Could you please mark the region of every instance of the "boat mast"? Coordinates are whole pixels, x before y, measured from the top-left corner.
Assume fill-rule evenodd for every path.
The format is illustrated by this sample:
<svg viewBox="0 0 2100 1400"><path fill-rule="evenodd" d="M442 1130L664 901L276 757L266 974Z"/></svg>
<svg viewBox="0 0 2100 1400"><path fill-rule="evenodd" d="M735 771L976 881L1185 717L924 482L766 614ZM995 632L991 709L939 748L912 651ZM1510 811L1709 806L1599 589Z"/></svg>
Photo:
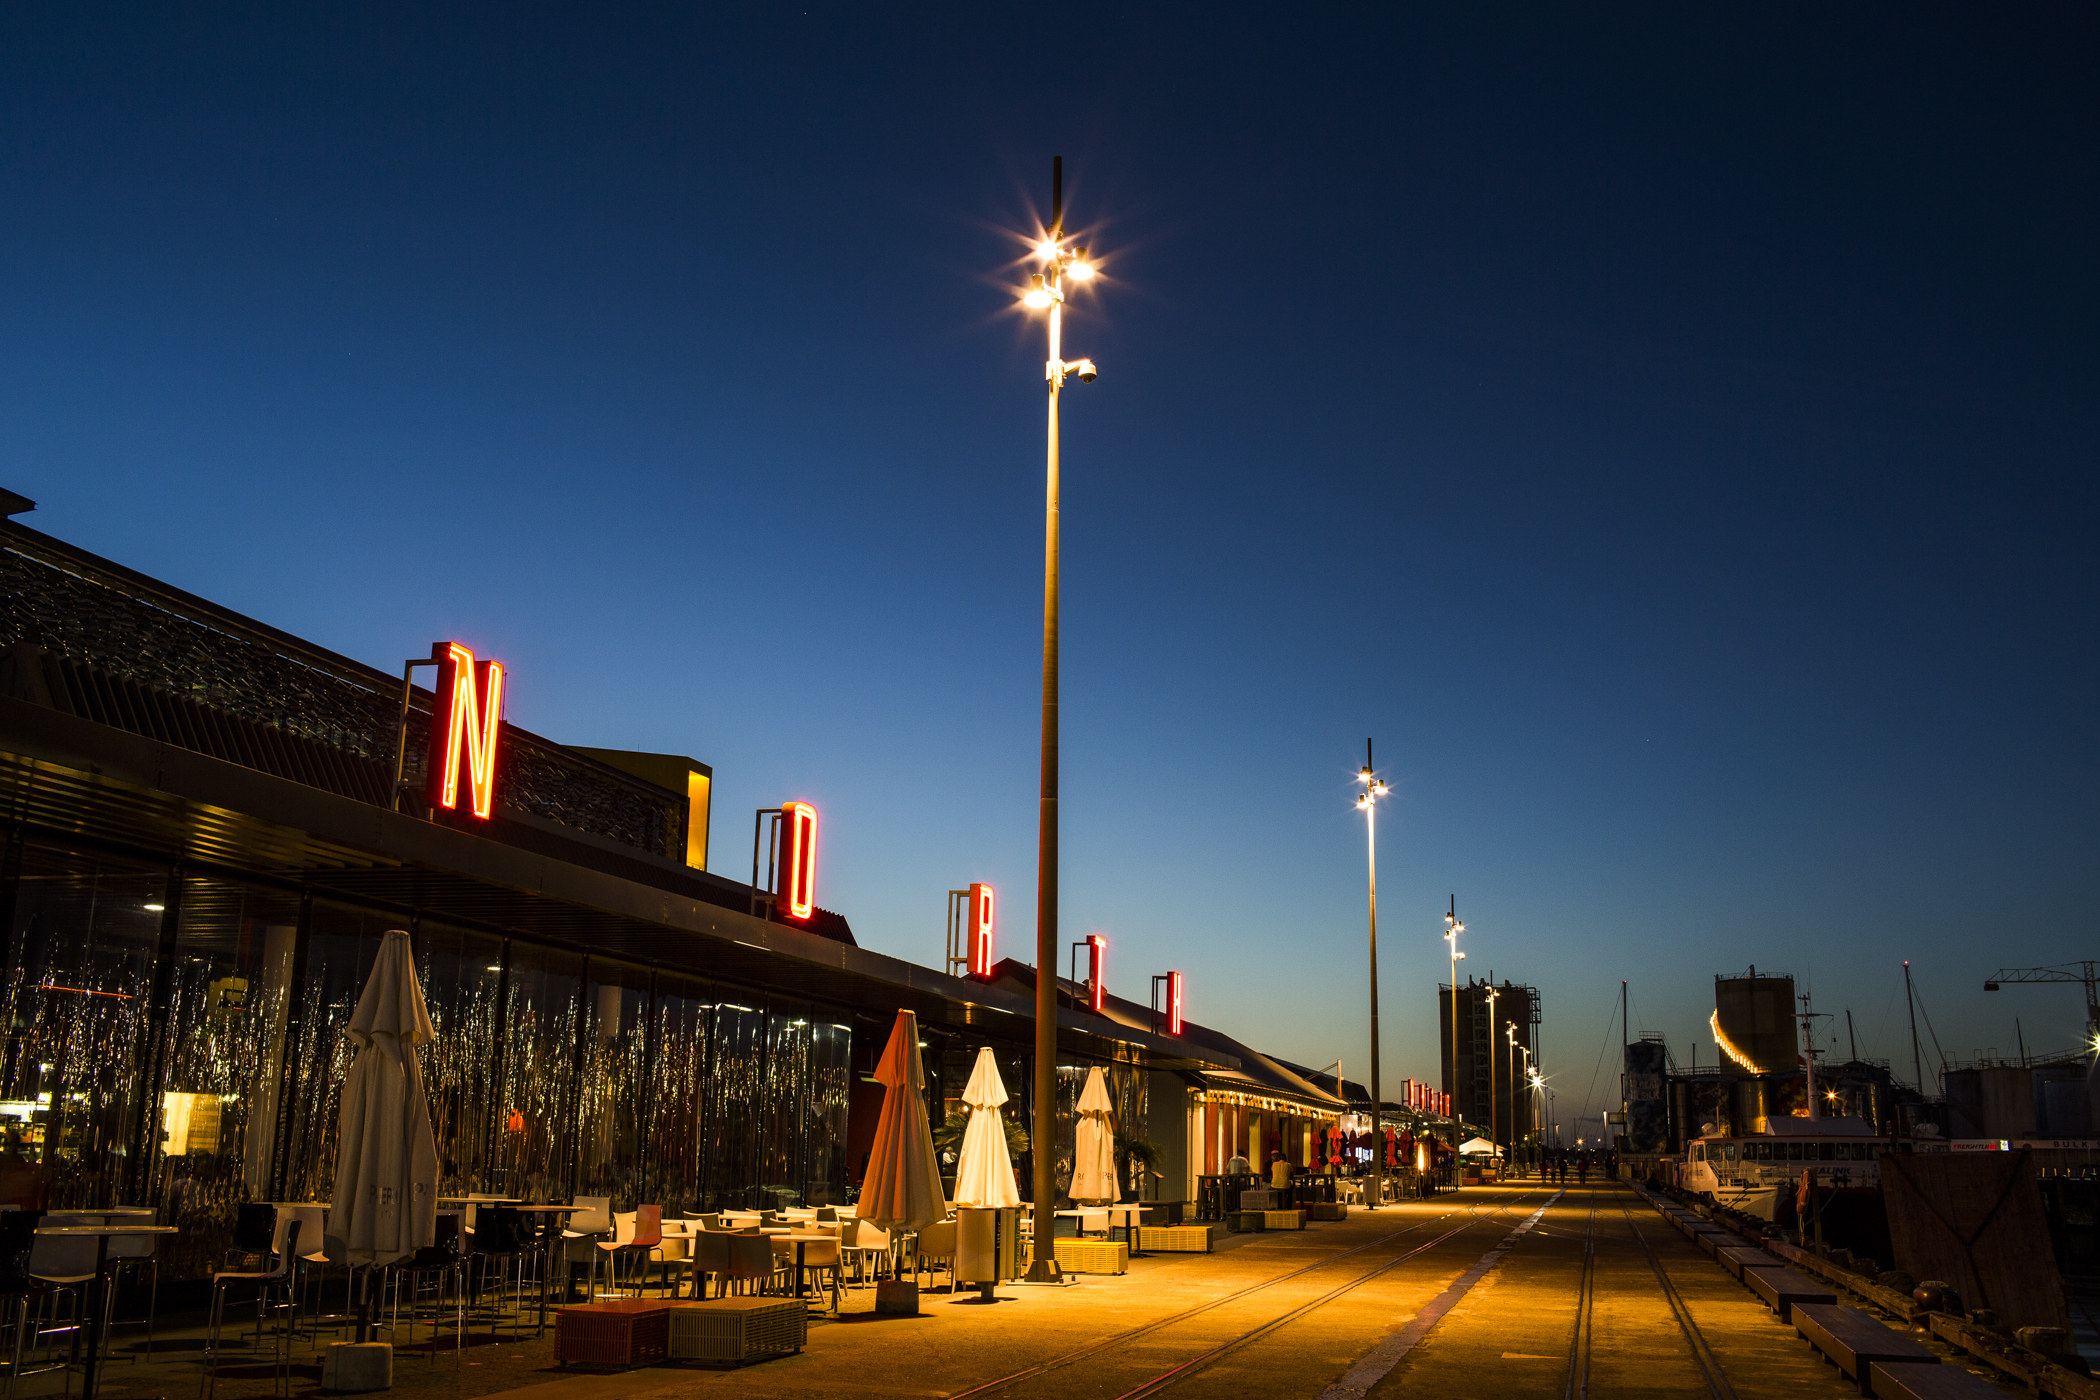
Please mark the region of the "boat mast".
<svg viewBox="0 0 2100 1400"><path fill-rule="evenodd" d="M1917 1034L1915 1001L1912 989L1912 979L1909 959L1903 960L1907 1004L1909 1008L1910 1028L1914 1057L1914 1074L1921 1098L1927 1097L1922 1076L1922 1063Z"/></svg>

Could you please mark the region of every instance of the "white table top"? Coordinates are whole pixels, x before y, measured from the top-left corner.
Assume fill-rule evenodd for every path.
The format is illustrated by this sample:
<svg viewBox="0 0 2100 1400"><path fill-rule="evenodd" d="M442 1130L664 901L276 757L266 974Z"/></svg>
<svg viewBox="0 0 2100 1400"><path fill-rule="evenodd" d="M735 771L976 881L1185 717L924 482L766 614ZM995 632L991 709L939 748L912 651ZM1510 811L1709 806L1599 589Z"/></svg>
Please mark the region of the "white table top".
<svg viewBox="0 0 2100 1400"><path fill-rule="evenodd" d="M171 1226L125 1224L75 1225L39 1226L35 1233L41 1236L120 1236L165 1235L178 1233L178 1228Z"/></svg>

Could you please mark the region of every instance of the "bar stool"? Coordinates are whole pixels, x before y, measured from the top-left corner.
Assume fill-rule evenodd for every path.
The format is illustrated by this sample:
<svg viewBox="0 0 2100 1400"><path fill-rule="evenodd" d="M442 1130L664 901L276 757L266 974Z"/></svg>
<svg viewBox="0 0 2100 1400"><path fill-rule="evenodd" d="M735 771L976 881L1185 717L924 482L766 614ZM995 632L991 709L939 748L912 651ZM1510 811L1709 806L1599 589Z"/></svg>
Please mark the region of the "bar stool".
<svg viewBox="0 0 2100 1400"><path fill-rule="evenodd" d="M435 1216L433 1245L421 1247L406 1259L388 1267L394 1289L393 1326L398 1327L401 1286L406 1282L410 1292L410 1340L412 1345L416 1312L417 1280L434 1275L439 1282L431 1314L432 1330L430 1357L434 1361L436 1349L435 1341L444 1301L444 1283L448 1278L453 1282L456 1307L455 1361L457 1368L463 1355L464 1335L465 1290L459 1286L458 1275L462 1260L462 1215L445 1211Z"/></svg>
<svg viewBox="0 0 2100 1400"><path fill-rule="evenodd" d="M470 1236L470 1245L465 1262L477 1298L482 1284L474 1265L491 1259L497 1264L497 1292L500 1299L504 1291L504 1270L511 1261L518 1261L521 1290L525 1247L521 1213L516 1208L507 1206L483 1205L477 1207L477 1224ZM516 1340L519 1324L517 1309L511 1309L512 1339ZM495 1320L492 1316L490 1324L493 1335Z"/></svg>
<svg viewBox="0 0 2100 1400"><path fill-rule="evenodd" d="M208 1322L206 1367L201 1388L208 1400L215 1390L222 1319L227 1289L237 1284L252 1283L257 1287L257 1343L259 1347L264 1318L272 1293L282 1290L284 1297L283 1306L289 1314L293 1304L291 1283L301 1222L293 1219L286 1224L282 1245L271 1269L266 1271L227 1271L214 1274L212 1298ZM289 1392L290 1321L288 1317L278 1361L278 1377Z"/></svg>
<svg viewBox="0 0 2100 1400"><path fill-rule="evenodd" d="M21 1371L24 1342L29 1320L30 1298L38 1289L29 1265L35 1244L35 1233L43 1216L42 1210L14 1210L0 1214L0 1297L11 1301L17 1310L15 1346L9 1376L9 1397L14 1395L15 1382Z"/></svg>

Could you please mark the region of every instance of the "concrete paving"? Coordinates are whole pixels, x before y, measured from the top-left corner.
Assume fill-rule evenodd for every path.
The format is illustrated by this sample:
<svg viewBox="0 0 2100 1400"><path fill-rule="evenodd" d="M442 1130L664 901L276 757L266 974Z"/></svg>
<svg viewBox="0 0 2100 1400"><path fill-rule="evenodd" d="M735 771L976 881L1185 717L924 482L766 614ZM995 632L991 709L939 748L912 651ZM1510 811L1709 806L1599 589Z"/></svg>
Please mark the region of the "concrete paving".
<svg viewBox="0 0 2100 1400"><path fill-rule="evenodd" d="M1228 1236L1213 1255L1163 1254L1136 1259L1125 1277L1090 1277L1066 1289L1001 1288L994 1304L936 1291L923 1296L920 1317L877 1317L870 1288L852 1290L841 1318L814 1321L804 1353L732 1371L656 1367L606 1375L557 1370L543 1341L474 1345L463 1359L402 1357L396 1391L437 1392L429 1400L666 1400L715 1394L755 1397L1028 1397L1136 1400L1149 1394L1272 1397L1628 1396L1838 1397L1858 1392L1738 1282L1630 1191L1614 1185L1572 1186L1562 1193L1518 1182L1461 1191L1295 1231ZM193 1366L113 1369L107 1400L194 1393L198 1377ZM268 1394L268 1376L235 1368L217 1388L224 1400ZM319 1374L306 1355L292 1387L295 1397L314 1394Z"/></svg>

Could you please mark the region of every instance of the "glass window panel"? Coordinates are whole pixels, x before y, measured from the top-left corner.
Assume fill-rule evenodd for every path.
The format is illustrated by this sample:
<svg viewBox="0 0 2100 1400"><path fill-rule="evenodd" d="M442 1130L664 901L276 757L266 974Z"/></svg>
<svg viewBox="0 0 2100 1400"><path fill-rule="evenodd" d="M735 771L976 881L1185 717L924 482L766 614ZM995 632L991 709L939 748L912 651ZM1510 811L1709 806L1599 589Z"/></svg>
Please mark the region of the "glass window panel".
<svg viewBox="0 0 2100 1400"><path fill-rule="evenodd" d="M708 1208L748 1208L767 1202L759 1186L757 1165L762 1072L765 1058L767 1014L753 1005L724 999L716 1001L709 1044L710 1088L704 1129L706 1145L703 1193Z"/></svg>
<svg viewBox="0 0 2100 1400"><path fill-rule="evenodd" d="M500 1119L492 1168L497 1188L536 1201L573 1195L576 1158L575 1117L581 958L513 940L509 981L508 1037L504 1047Z"/></svg>
<svg viewBox="0 0 2100 1400"><path fill-rule="evenodd" d="M299 911L296 896L214 879L191 878L184 882L178 934L169 966L166 1035L149 1144L152 1180L146 1198L164 1205L164 1222L182 1231L161 1246L162 1268L174 1277L201 1277L222 1266L239 1201L272 1199Z"/></svg>
<svg viewBox="0 0 2100 1400"><path fill-rule="evenodd" d="M580 1090L578 1194L609 1196L628 1209L639 1203L645 1190L642 1133L647 1092L650 973L597 958L591 960Z"/></svg>
<svg viewBox="0 0 2100 1400"><path fill-rule="evenodd" d="M289 1029L294 1075L288 1090L294 1097L286 1121L286 1199L309 1201L331 1200L338 1153L340 1093L357 1048L346 1029L374 963L383 933L406 922L397 916L316 901L312 907L303 965L293 993L293 1020Z"/></svg>
<svg viewBox="0 0 2100 1400"><path fill-rule="evenodd" d="M696 1210L702 1205L702 1151L703 1107L713 1092L708 1076L708 1028L713 1010L705 984L660 975L653 1007L653 1069L651 1094L645 1118L654 1161L650 1181L651 1196L669 1210Z"/></svg>
<svg viewBox="0 0 2100 1400"><path fill-rule="evenodd" d="M767 1205L801 1206L812 1038L810 1021L805 1011L775 1010L768 1015L767 1048L760 1101L758 1183Z"/></svg>
<svg viewBox="0 0 2100 1400"><path fill-rule="evenodd" d="M137 1089L144 1077L148 1012L167 885L166 871L101 857L28 845L23 848L2 986L7 1034L0 1072L0 1200L52 1208L107 1206L132 1189L129 1149L142 1127Z"/></svg>
<svg viewBox="0 0 2100 1400"><path fill-rule="evenodd" d="M502 983L503 944L500 938L424 919L414 931L414 958L436 1036L420 1053L440 1168L439 1195L459 1195L490 1189L489 1157L498 1055L499 993Z"/></svg>
<svg viewBox="0 0 2100 1400"><path fill-rule="evenodd" d="M804 1188L806 1205L840 1204L845 1202L847 1129L852 1045L852 1032L846 1023L819 1022L812 1026L808 1127L805 1136L807 1147Z"/></svg>

